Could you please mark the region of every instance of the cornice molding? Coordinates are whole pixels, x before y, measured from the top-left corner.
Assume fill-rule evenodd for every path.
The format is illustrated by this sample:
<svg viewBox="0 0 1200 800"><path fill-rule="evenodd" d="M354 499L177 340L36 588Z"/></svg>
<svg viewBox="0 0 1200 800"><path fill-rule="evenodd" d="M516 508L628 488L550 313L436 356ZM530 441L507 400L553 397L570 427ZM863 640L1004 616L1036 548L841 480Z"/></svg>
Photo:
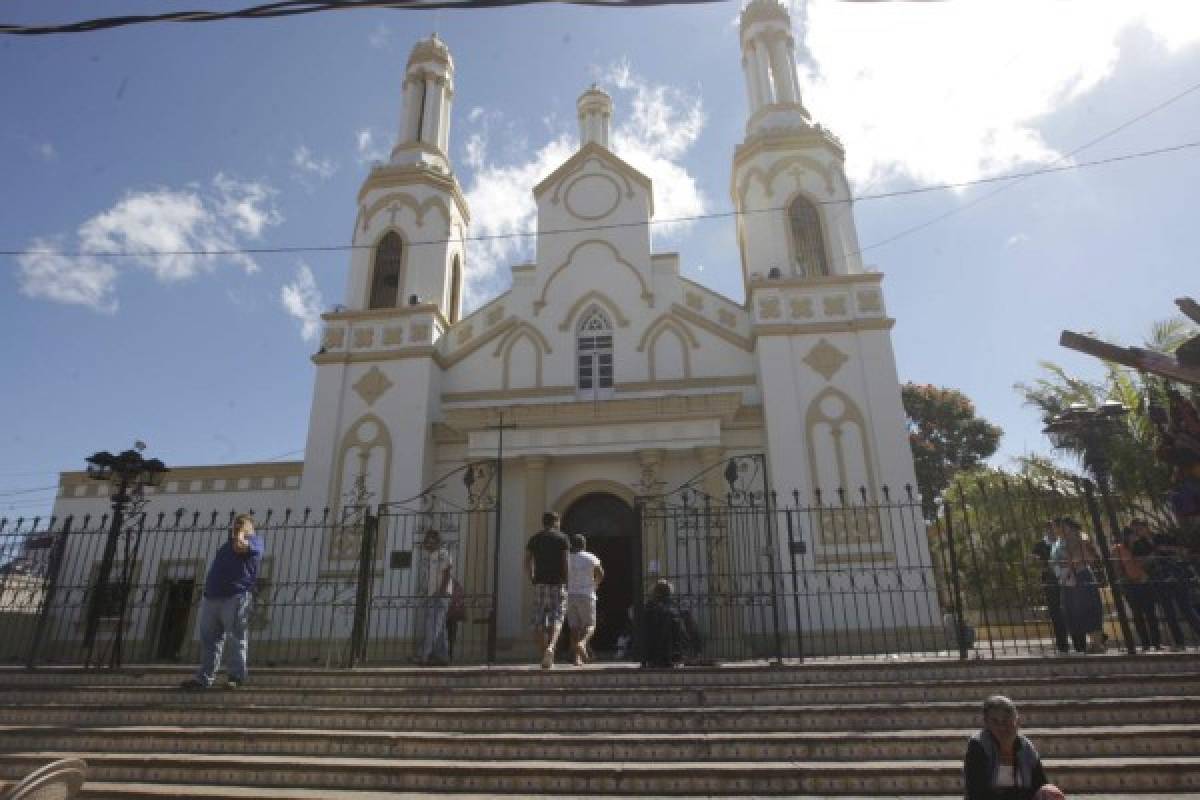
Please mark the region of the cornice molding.
<svg viewBox="0 0 1200 800"><path fill-rule="evenodd" d="M470 211L460 186L453 173L442 173L429 168L411 165L399 165L383 164L372 169L359 190L356 201L361 207L369 192L379 190L415 184L429 186L439 191L445 192L453 198L465 224L470 224ZM436 155L442 155L434 150Z"/></svg>
<svg viewBox="0 0 1200 800"><path fill-rule="evenodd" d="M431 358L439 367L446 368L445 360L435 347L431 345L395 349L341 353L317 353L310 358L315 365L344 364L357 364L381 362L419 358Z"/></svg>
<svg viewBox="0 0 1200 800"><path fill-rule="evenodd" d="M752 327L752 334L757 338L764 336L782 335L838 333L852 333L881 330L889 330L895 325L895 320L891 318L863 319L830 322L823 322L802 324L782 323L760 324Z"/></svg>
<svg viewBox="0 0 1200 800"><path fill-rule="evenodd" d="M741 391L642 398L616 398L592 402L575 401L501 405L495 404L482 407L444 409L445 423L460 431L483 430L494 424L498 412L503 412L506 421L525 427L551 427L604 425L608 424L719 418L723 421L732 421L742 403Z"/></svg>
<svg viewBox="0 0 1200 800"><path fill-rule="evenodd" d="M746 284L748 291L777 289L782 288L802 288L806 289L859 284L880 284L884 278L883 273L875 272L868 273L842 274L837 275L805 277L797 276L791 276L774 279L769 278L748 280Z"/></svg>
<svg viewBox="0 0 1200 800"><path fill-rule="evenodd" d="M448 330L451 326L435 303L423 303L415 305L397 307L388 309L353 310L326 312L321 314L321 319L330 322L349 322L374 321L398 319L428 314L432 314L443 330Z"/></svg>

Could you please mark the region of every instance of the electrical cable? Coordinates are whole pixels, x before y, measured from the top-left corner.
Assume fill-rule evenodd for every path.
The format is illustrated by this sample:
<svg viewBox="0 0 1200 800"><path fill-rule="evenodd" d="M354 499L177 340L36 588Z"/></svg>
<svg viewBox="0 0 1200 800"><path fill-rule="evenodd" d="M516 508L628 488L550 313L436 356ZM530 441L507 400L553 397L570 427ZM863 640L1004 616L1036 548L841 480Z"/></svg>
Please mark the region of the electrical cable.
<svg viewBox="0 0 1200 800"><path fill-rule="evenodd" d="M856 196L842 200L817 200L818 205L843 205L862 201L888 199L1011 181L1018 182L1037 176L1071 171L1178 152L1200 147L1200 140L1176 145L1114 156L1086 162L1044 167L1019 173ZM93 251L34 250L1 249L0 256L52 255L73 257L136 258L167 256L213 256L335 252L369 249L374 245L342 245L286 246L191 250ZM743 211L734 210L638 222L612 223L588 226L463 236L452 241L486 241L599 231L653 225L674 224L784 211L784 206ZM1007 187L1002 187L958 209L910 230L912 232L992 196ZM409 247L446 244L448 239L409 241ZM863 248L856 253L879 246L907 234L903 232L890 239Z"/></svg>
<svg viewBox="0 0 1200 800"><path fill-rule="evenodd" d="M54 25L27 25L0 23L0 34L32 36L90 32L156 22L206 22L248 19L264 19L302 15L322 12L361 9L379 9L421 11L448 9L485 9L553 2L574 5L613 8L644 7L667 5L687 5L721 2L721 0L329 0L325 2L306 0L284 0L276 2L227 11L179 11L157 14L104 17Z"/></svg>
<svg viewBox="0 0 1200 800"><path fill-rule="evenodd" d="M943 220L972 208L1004 191L1018 185L1035 173L1018 177L1011 183L1000 186L986 194L924 222L846 254L847 258L859 255L869 250L884 246L907 236L925 229ZM1050 164L1057 164L1105 140L1200 89L1200 81L1129 120L1111 129L1054 160ZM1108 163L1107 161L1081 163Z"/></svg>

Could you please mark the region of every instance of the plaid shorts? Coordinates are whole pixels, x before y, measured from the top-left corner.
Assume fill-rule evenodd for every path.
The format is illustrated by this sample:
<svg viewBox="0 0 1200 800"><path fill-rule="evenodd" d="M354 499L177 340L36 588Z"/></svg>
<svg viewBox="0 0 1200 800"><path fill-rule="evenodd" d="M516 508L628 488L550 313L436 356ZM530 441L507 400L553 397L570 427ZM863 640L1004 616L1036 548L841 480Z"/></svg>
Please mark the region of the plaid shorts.
<svg viewBox="0 0 1200 800"><path fill-rule="evenodd" d="M567 593L565 585L559 584L534 584L534 599L531 620L531 625L536 628L549 628L562 623L566 612L567 598Z"/></svg>

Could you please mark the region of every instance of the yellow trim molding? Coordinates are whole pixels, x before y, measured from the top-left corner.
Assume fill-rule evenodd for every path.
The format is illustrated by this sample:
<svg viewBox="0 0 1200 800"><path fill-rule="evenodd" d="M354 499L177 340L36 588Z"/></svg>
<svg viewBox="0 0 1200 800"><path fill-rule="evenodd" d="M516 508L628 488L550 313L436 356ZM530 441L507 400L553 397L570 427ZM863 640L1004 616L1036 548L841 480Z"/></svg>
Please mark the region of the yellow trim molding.
<svg viewBox="0 0 1200 800"><path fill-rule="evenodd" d="M747 352L753 352L754 348L753 341L734 332L679 304L673 304L671 310L675 315L693 324Z"/></svg>
<svg viewBox="0 0 1200 800"><path fill-rule="evenodd" d="M611 243L602 239L589 239L578 243L570 251L563 262L552 270L542 287L540 295L533 305L535 316L546 306L546 298L548 290L551 284L572 262L576 253L582 248L591 244L597 244L609 249L613 259L633 273L641 288L641 298L646 301L648 307L654 307L654 295L639 270L631 263L623 259L615 246Z"/></svg>

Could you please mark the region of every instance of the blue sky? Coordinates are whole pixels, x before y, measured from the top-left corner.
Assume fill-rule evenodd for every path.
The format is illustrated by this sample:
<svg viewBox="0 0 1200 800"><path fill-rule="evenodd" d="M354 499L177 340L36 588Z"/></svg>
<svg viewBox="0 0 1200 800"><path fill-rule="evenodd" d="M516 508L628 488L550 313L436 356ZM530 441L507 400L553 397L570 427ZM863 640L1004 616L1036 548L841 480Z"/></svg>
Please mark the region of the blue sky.
<svg viewBox="0 0 1200 800"><path fill-rule="evenodd" d="M143 440L169 465L297 458L304 442L312 380L312 314L341 300L348 255L337 251L203 258L105 258L87 251L346 245L353 225L355 194L371 159L385 155L395 135L404 63L412 43L436 29L451 48L457 68L451 155L472 207L476 235L530 229L532 186L575 147L574 99L594 80L615 96L615 149L654 178L660 218L729 210L729 158L744 129L745 107L733 2L696 7L612 10L556 6L463 12L350 12L272 21L143 26L84 35L0 39L0 250L55 250L52 256L0 257L0 321L5 387L0 402L0 517L47 512L58 470L80 468L86 455ZM1115 341L1137 342L1180 294L1200 295L1195 187L1200 183L1200 148L1031 179L967 208L995 186L857 202L855 212L867 262L883 272L901 378L961 388L1006 432L998 461L1047 448L1036 413L1023 407L1012 383L1035 378L1043 358L1091 373L1095 365L1056 346L1060 329L1093 330ZM816 119L845 140L851 179L859 195L989 177L1046 165L1200 83L1200 7L1190 3L1065 2L851 3L814 0L793 5L803 98ZM741 279L730 219L656 228L655 248L680 251L685 274L740 301ZM1077 162L1200 141L1200 91L1195 91L1068 159ZM529 258L520 239L475 246L468 261L470 299L476 303L506 286L509 265ZM9 0L0 11L3 22L49 22L97 8ZM881 247L871 245L949 212L961 212ZM104 4L105 13L154 10L153 3Z"/></svg>

